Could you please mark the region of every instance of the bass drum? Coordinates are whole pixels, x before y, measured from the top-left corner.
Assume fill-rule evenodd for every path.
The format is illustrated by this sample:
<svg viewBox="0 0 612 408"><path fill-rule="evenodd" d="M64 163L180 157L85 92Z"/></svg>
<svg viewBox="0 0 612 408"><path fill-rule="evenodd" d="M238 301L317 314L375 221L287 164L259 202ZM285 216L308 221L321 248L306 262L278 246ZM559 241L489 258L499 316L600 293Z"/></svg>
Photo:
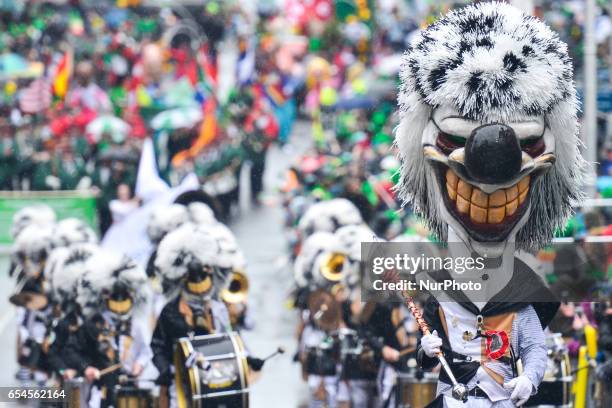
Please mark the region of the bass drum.
<svg viewBox="0 0 612 408"><path fill-rule="evenodd" d="M399 372L397 378L397 408L423 408L433 401L436 397L438 373L424 372L419 375L412 371L410 372Z"/></svg>
<svg viewBox="0 0 612 408"><path fill-rule="evenodd" d="M248 375L248 367L246 359L246 351L240 337L236 332L199 336L180 339L175 350L175 359L178 408L248 408L249 404Z"/></svg>
<svg viewBox="0 0 612 408"><path fill-rule="evenodd" d="M566 346L561 334L556 333L546 337L547 353L547 366L543 380L538 388L538 393L530 398L525 405L526 407L543 406L552 406L560 408L571 408L571 392L573 376L572 377L570 361Z"/></svg>

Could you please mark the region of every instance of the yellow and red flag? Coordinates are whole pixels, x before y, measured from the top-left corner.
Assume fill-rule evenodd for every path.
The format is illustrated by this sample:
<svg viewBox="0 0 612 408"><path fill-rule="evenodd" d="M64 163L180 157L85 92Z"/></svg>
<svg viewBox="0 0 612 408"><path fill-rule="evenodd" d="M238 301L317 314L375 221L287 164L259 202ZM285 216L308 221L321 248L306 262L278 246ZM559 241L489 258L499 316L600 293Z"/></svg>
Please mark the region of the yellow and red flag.
<svg viewBox="0 0 612 408"><path fill-rule="evenodd" d="M54 96L62 100L66 95L68 91L70 79L72 75L73 69L73 56L72 51L67 51L62 58L59 63L56 70L55 76L53 80L53 92Z"/></svg>

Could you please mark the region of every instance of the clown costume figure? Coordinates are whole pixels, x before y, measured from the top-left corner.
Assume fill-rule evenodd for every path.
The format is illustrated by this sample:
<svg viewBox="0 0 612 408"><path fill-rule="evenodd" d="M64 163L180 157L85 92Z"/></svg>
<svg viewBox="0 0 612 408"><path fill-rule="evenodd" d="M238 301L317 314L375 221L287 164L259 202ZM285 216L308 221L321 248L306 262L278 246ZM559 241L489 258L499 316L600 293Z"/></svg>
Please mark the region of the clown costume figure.
<svg viewBox="0 0 612 408"><path fill-rule="evenodd" d="M547 359L544 330L558 308L558 304L536 274L516 255L516 251L536 251L551 241L554 230L564 225L573 208L582 198L580 187L588 166L579 153L576 92L572 80L573 72L566 45L542 22L506 4L493 2L474 4L452 11L416 36L403 60L399 98L401 122L396 131L396 142L402 164L398 190L402 199L424 218L439 240L446 243L451 257L480 257L484 268L461 271L451 268L425 273L426 279L438 282L449 279L460 282L479 282L481 291L451 290L432 291L423 316L433 331L420 339L418 359L423 368L430 369L438 364L437 355L443 354L458 381L468 388L467 404L451 396L451 380L443 369L440 374L436 399L430 407L513 407L522 405L537 392L545 371Z"/></svg>

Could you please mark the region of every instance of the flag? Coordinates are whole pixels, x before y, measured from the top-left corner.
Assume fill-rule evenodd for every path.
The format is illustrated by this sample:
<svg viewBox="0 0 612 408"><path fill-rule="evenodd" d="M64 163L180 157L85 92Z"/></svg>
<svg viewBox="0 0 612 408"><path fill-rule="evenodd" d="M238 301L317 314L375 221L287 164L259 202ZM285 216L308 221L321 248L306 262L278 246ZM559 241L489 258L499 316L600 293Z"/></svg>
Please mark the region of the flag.
<svg viewBox="0 0 612 408"><path fill-rule="evenodd" d="M204 103L203 110L204 108L204 117L199 130L198 136L190 148L177 153L172 159L173 166L178 166L186 159L195 157L198 154L208 145L214 140L217 132L216 101L214 98L209 98Z"/></svg>
<svg viewBox="0 0 612 408"><path fill-rule="evenodd" d="M146 203L165 193L171 189L166 182L160 177L157 167L153 141L149 138L147 138L144 143L142 150L138 168L136 181L135 194Z"/></svg>
<svg viewBox="0 0 612 408"><path fill-rule="evenodd" d="M55 76L53 80L53 91L55 96L60 99L63 99L66 95L68 91L70 78L72 74L73 66L73 58L72 51L67 51L62 58L59 63L56 70Z"/></svg>
<svg viewBox="0 0 612 408"><path fill-rule="evenodd" d="M20 93L19 100L20 109L25 113L37 113L45 110L50 107L52 101L52 97L50 85L45 79L40 78L35 80L26 88Z"/></svg>
<svg viewBox="0 0 612 408"><path fill-rule="evenodd" d="M197 176L193 173L189 173L177 187L171 188L157 195L138 209L129 214L126 218L112 225L106 233L100 243L101 247L112 251L116 251L127 255L143 266L145 266L153 248L147 235L146 231L146 227L153 211L160 207L167 206L171 204L179 195L185 192L198 189L200 185Z"/></svg>
<svg viewBox="0 0 612 408"><path fill-rule="evenodd" d="M238 84L242 86L249 84L253 79L255 71L255 52L256 44L254 39L247 40L242 40L240 44L240 51L236 67L236 75Z"/></svg>

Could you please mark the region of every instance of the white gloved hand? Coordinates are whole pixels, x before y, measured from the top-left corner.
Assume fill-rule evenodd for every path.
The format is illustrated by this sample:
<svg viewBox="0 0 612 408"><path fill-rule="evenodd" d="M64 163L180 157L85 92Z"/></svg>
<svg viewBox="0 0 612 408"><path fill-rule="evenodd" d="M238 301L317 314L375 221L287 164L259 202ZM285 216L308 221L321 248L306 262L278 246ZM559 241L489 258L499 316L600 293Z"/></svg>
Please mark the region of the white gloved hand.
<svg viewBox="0 0 612 408"><path fill-rule="evenodd" d="M532 393L534 387L531 381L526 376L522 375L511 380L504 384L504 389L512 391L510 398L513 403L517 406L521 406L528 400Z"/></svg>
<svg viewBox="0 0 612 408"><path fill-rule="evenodd" d="M438 335L435 329L431 334L425 335L421 338L421 346L426 355L431 358L435 356L441 352L440 348L442 345L442 339Z"/></svg>

